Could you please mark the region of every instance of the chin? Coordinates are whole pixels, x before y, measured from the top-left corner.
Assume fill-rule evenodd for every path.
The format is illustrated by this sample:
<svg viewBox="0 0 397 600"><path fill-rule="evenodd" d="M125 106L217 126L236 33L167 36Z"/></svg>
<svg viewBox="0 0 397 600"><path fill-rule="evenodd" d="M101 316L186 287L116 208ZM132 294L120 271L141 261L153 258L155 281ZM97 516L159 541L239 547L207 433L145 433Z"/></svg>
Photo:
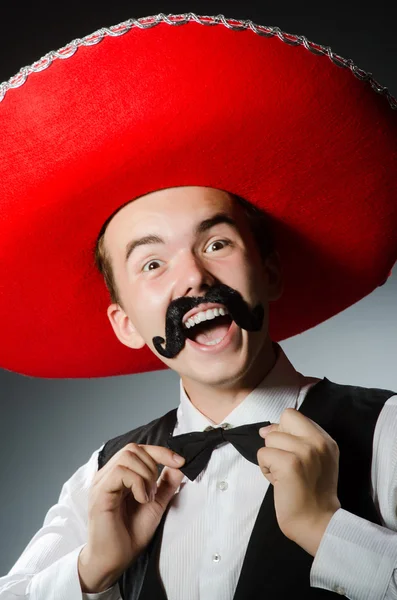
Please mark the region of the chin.
<svg viewBox="0 0 397 600"><path fill-rule="evenodd" d="M178 371L181 377L190 379L200 384L215 387L228 387L235 384L246 375L252 365L253 359L249 360L248 357L241 363L241 355L238 360L234 361L229 357L219 357L212 359L211 364L203 365L197 365L197 368L192 368L187 365L183 371Z"/></svg>

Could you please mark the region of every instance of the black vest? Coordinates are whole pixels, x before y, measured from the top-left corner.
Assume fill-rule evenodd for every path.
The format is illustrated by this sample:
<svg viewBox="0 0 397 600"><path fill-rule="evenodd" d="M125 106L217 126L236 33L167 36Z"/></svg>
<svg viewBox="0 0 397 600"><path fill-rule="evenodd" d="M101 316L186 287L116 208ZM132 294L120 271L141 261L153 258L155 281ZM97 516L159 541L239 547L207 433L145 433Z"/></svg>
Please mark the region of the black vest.
<svg viewBox="0 0 397 600"><path fill-rule="evenodd" d="M342 508L376 524L383 525L371 496L371 467L373 436L378 417L386 401L397 393L387 390L337 384L325 378L311 387L298 411L320 425L337 443L340 451L338 488L337 493ZM278 525L274 505L273 487L270 483L260 507L249 541L233 600L256 600L261 597L270 600L288 600L298 596L306 599L341 598L339 593L310 586L310 571L314 558L282 533ZM166 600L167 596L159 574L159 554L164 523L167 513L167 509L149 545L121 576L118 582L122 600ZM168 436L173 434L176 423L176 408L161 417L108 441L99 454L98 470L120 449L131 442L164 446ZM159 465L159 475L162 469Z"/></svg>

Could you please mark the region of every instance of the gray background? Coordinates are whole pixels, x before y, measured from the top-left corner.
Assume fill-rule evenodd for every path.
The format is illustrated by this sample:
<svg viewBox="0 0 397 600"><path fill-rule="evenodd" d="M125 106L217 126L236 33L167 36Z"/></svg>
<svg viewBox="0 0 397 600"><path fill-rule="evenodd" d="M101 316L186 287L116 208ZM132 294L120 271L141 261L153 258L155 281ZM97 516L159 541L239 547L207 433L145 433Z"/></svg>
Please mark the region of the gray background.
<svg viewBox="0 0 397 600"><path fill-rule="evenodd" d="M46 511L57 501L62 485L80 465L86 462L93 451L108 439L157 417L178 405L178 374L169 371L110 378L74 380L35 379L0 369L1 418L0 423L0 576L9 570L34 534L41 527ZM338 12L336 5L323 7L321 16L306 15L303 9L299 15L278 5L280 13L244 3L244 8L234 9L219 2L162 3L146 2L144 8L120 3L105 10L96 5L95 11L75 14L66 13L67 7L57 6L56 16L50 7L37 11L37 5L27 6L23 15L18 15L17 27L1 38L0 54L3 58L0 81L7 79L24 66L75 38L92 32L102 26L114 25L131 17L137 18L161 12L170 13L191 12L210 15L222 13L227 17L248 18L260 24L277 25L286 32L304 34L311 41L331 46L332 50L346 58L351 58L362 69L370 72L397 97L396 64L397 51L392 17L378 4L373 14ZM329 378L334 382L397 390L397 267L386 284L342 313L308 332L281 342L282 347L296 369L306 375ZM10 25L17 18L8 6Z"/></svg>

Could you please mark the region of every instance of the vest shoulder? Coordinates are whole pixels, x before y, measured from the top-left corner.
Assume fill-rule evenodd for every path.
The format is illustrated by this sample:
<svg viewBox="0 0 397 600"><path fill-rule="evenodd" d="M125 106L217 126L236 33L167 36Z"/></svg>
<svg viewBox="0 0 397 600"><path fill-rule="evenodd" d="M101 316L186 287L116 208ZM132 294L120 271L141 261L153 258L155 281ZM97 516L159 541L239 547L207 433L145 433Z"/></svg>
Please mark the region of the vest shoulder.
<svg viewBox="0 0 397 600"><path fill-rule="evenodd" d="M338 383L332 381L325 377L322 380L312 386L307 393L300 407L302 413L316 422L330 433L327 428L337 421L342 422L350 419L352 423L357 423L358 428L364 419L374 425L384 405L390 397L396 395L395 391L380 388Z"/></svg>
<svg viewBox="0 0 397 600"><path fill-rule="evenodd" d="M364 397L367 396L384 401L393 396L397 395L397 391L390 390L385 388L369 387L351 384L344 384L333 382L325 377L320 383L323 383L325 388L326 388L331 392L343 396L360 396Z"/></svg>
<svg viewBox="0 0 397 600"><path fill-rule="evenodd" d="M98 468L102 468L115 453L130 443L144 444L145 443L156 445L160 436L164 434L165 429L169 429L172 431L176 421L176 415L177 409L175 408L160 417L154 419L148 423L140 426L117 436L107 441L98 456Z"/></svg>

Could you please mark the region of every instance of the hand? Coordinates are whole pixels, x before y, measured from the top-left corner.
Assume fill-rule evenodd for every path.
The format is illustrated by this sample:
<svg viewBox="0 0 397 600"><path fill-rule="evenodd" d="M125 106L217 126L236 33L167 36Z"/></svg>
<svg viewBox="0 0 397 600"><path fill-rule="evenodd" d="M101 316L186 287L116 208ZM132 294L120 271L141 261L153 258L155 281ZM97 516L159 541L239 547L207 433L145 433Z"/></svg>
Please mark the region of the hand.
<svg viewBox="0 0 397 600"><path fill-rule="evenodd" d="M170 449L153 445L140 445L131 442L115 454L96 474L91 485L89 493L88 526L88 542L79 555L78 568L82 592L101 592L111 587L148 544L152 537L170 500L183 479L183 473L177 468L183 465L184 459L178 464L173 459L174 454ZM165 465L159 479L157 464ZM151 491L154 495L150 498Z"/></svg>
<svg viewBox="0 0 397 600"><path fill-rule="evenodd" d="M286 536L314 555L319 543L319 538L315 545L313 540L316 533L321 531L320 540L329 521L341 505L337 496L339 461L339 449L336 442L316 423L295 409L287 408L281 415L279 424L272 424L264 436L266 446L259 450L257 456L259 465L264 475L274 487L274 497L277 520L281 530Z"/></svg>

